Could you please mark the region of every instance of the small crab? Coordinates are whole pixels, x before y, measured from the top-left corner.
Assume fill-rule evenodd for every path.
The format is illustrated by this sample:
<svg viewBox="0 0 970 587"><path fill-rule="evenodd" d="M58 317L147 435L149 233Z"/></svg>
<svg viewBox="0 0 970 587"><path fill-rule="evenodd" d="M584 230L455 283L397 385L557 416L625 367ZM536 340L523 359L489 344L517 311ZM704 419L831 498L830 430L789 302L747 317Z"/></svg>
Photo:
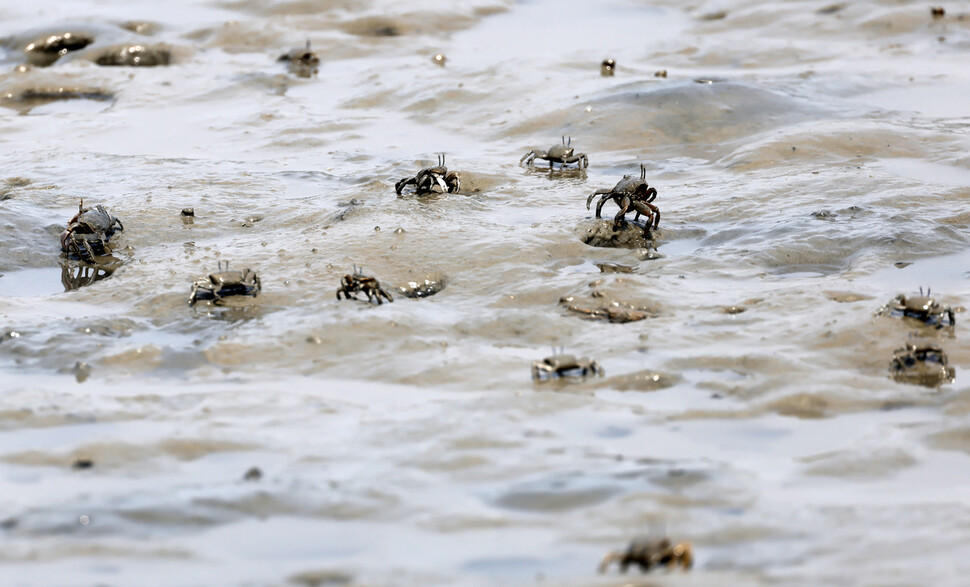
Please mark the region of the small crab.
<svg viewBox="0 0 970 587"><path fill-rule="evenodd" d="M894 351L890 366L891 377L896 381L933 387L954 381L955 376L955 368L949 367L947 356L940 346L934 343L926 342L917 343L907 342L904 347Z"/></svg>
<svg viewBox="0 0 970 587"><path fill-rule="evenodd" d="M99 205L92 209L84 207L82 198L79 205L79 211L68 223L67 227L60 236L61 247L64 252L85 260L110 253L111 249L107 243L116 230L124 230L122 223L115 217L109 214L103 206Z"/></svg>
<svg viewBox="0 0 970 587"><path fill-rule="evenodd" d="M644 228L644 236L648 238L651 227L657 229L660 219L660 209L651 203L657 197L657 190L649 186L645 180L646 172L645 166L640 164L640 179L635 179L629 175L625 175L611 190L605 189L596 190L587 199L587 207L589 211L593 198L598 195L602 196L596 206L596 218L601 218L601 211L604 204L608 199L616 202L620 209L614 220L614 231L625 221L625 214L632 208L636 213L634 220L638 220L641 214L648 217Z"/></svg>
<svg viewBox="0 0 970 587"><path fill-rule="evenodd" d="M219 271L197 281L193 284L188 304L192 307L198 300L212 300L213 304L220 305L224 304L224 297L239 296L257 297L261 290L261 283L257 274L249 268L229 271L229 263L218 262Z"/></svg>
<svg viewBox="0 0 970 587"><path fill-rule="evenodd" d="M902 293L878 311L876 315L883 315L907 317L916 319L928 325L938 328L951 327L955 326L955 318L953 310L949 307L944 307L932 297L929 288L924 295L921 287L918 295L907 296Z"/></svg>
<svg viewBox="0 0 970 587"><path fill-rule="evenodd" d="M545 378L576 376L583 377L591 374L603 376L605 372L598 362L585 357L577 357L573 355L562 353L563 349L558 353L532 363L532 376L536 381Z"/></svg>
<svg viewBox="0 0 970 587"><path fill-rule="evenodd" d="M311 49L311 43L308 38L305 49L295 49L279 57L278 61L287 63L290 72L299 77L310 78L319 71L320 58L316 52Z"/></svg>
<svg viewBox="0 0 970 587"><path fill-rule="evenodd" d="M544 152L537 152L533 149L520 159L520 165L524 163L530 167L534 167L534 159L540 159L549 161L549 167L551 171L554 163L559 163L561 169L568 164L577 164L578 169L584 169L588 167L588 159L586 153L574 153L574 148L571 147L571 136L568 140L563 136L561 145L554 145Z"/></svg>
<svg viewBox="0 0 970 587"><path fill-rule="evenodd" d="M692 566L693 560L692 546L690 542L684 542L673 544L666 538L655 540L644 538L637 538L632 541L624 551L613 551L606 554L599 565L599 573L604 573L613 562L619 562L620 572L625 573L630 565L637 565L643 573L655 566L662 566L673 568L679 565L686 570Z"/></svg>
<svg viewBox="0 0 970 587"><path fill-rule="evenodd" d="M402 179L395 186L396 193L400 196L407 185L414 185L416 195L420 195L436 193L457 193L460 189L460 175L456 172L449 172L445 164L445 155L441 153L438 157L438 165L420 170L415 177Z"/></svg>
<svg viewBox="0 0 970 587"><path fill-rule="evenodd" d="M377 279L373 277L363 276L361 267L359 270L355 264L353 274L347 274L341 279L341 284L336 293L338 301L344 294L344 299L357 299L356 293L361 291L367 295L367 301L372 303L375 299L378 304L382 304L381 296L385 297L389 303L394 301L391 295L382 289Z"/></svg>

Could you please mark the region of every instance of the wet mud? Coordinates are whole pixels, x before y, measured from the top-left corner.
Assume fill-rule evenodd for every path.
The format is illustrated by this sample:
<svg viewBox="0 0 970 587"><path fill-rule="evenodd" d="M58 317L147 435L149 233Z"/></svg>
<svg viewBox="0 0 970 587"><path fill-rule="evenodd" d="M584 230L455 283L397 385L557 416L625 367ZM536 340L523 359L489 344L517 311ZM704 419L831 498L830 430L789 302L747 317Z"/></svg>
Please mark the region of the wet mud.
<svg viewBox="0 0 970 587"><path fill-rule="evenodd" d="M0 27L0 101L6 171L0 185L0 487L4 577L13 584L602 585L644 581L700 584L955 584L965 574L970 407L966 389L970 162L966 134L970 19L958 5L936 17L925 5L868 1L632 3L469 1L449 4L297 0L180 2L162 8L134 0L122 6L83 1L38 11L11 3ZM81 200L100 203L125 222L110 263L100 266L62 257L59 237ZM694 566L650 575L598 576L602 556L639 536L691 541ZM596 220L585 200L642 164L664 218L644 235L643 218L614 228L614 202ZM259 273L261 292L241 305L187 304L192 284L228 260ZM943 350L954 376L929 387L892 380L893 354L916 336ZM955 327L877 314L885 304L922 287L955 313ZM607 374L533 382L529 368L553 347L598 361ZM442 152L462 180L458 193L397 197L395 184L434 164ZM521 166L530 148L545 152L563 136L590 158L587 170ZM395 303L338 302L334 293L355 266L376 279ZM321 62L307 77L277 61L308 43Z"/></svg>

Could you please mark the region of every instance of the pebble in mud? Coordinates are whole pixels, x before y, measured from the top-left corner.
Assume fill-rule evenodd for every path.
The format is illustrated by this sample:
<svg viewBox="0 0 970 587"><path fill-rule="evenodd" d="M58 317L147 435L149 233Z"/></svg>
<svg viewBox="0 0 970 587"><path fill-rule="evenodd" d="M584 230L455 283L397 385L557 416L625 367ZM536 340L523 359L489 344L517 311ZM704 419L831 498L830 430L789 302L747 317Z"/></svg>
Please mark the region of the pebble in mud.
<svg viewBox="0 0 970 587"><path fill-rule="evenodd" d="M601 61L601 67L600 71L602 76L613 76L615 72L616 64L614 59L609 58Z"/></svg>
<svg viewBox="0 0 970 587"><path fill-rule="evenodd" d="M446 56L441 53L436 53L432 58L432 62L439 66L444 67L446 62Z"/></svg>
<svg viewBox="0 0 970 587"><path fill-rule="evenodd" d="M263 472L259 468L254 466L247 470L243 477L243 480L252 482L259 481L263 476Z"/></svg>

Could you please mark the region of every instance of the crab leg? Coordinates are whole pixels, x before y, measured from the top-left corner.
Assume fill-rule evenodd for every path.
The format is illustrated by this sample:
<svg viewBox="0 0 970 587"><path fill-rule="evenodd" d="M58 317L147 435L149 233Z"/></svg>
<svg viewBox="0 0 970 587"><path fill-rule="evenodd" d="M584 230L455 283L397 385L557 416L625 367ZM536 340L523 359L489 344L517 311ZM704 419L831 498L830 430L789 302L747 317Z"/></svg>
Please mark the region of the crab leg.
<svg viewBox="0 0 970 587"><path fill-rule="evenodd" d="M618 203L620 209L614 219L613 229L615 230L623 223L625 223L625 215L630 209L632 203L629 196L623 196L621 200Z"/></svg>
<svg viewBox="0 0 970 587"><path fill-rule="evenodd" d="M534 166L534 161L536 154L533 149L520 159L520 165L524 163L530 167Z"/></svg>
<svg viewBox="0 0 970 587"><path fill-rule="evenodd" d="M395 187L397 195L401 195L404 188L408 185L417 185L416 179L412 177L413 178L406 178L396 183Z"/></svg>
<svg viewBox="0 0 970 587"><path fill-rule="evenodd" d="M611 192L602 196L596 207L596 217L599 218L601 217L601 212L602 208L606 201L612 200L616 202L619 207L620 203L620 198L624 196Z"/></svg>
<svg viewBox="0 0 970 587"><path fill-rule="evenodd" d="M649 229L652 221L654 230L658 227L660 219L660 212L659 208L648 202L640 201L638 202L633 202L633 207L637 212L637 218L641 213L649 219L646 222L645 230Z"/></svg>
<svg viewBox="0 0 970 587"><path fill-rule="evenodd" d="M588 211L592 201L596 195L600 195L609 194L613 191L609 189L601 189L595 191L588 197L586 205ZM599 218L600 216L599 210L601 210L602 200L598 206L596 217Z"/></svg>

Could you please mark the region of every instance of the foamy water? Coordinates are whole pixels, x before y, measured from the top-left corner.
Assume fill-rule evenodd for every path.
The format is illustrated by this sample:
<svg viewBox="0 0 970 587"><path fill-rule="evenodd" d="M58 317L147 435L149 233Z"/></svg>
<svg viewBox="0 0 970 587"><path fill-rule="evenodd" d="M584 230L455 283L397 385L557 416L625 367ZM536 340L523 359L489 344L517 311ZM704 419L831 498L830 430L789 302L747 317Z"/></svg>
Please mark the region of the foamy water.
<svg viewBox="0 0 970 587"><path fill-rule="evenodd" d="M970 399L965 387L970 169L967 105L970 8L956 3L935 20L927 6L886 2L704 2L687 9L675 2L411 2L86 2L0 7L0 115L5 171L0 179L0 495L3 574L16 585L625 585L639 576L595 575L600 557L641 534L693 541L696 560L691 572L655 572L641 580L678 584L959 584L968 569ZM596 225L585 199L644 163L663 215L655 240L639 248L591 247L582 240ZM104 205L124 222L112 275L65 292L58 236L80 201ZM895 383L888 362L914 331L942 345L958 372L955 382L934 389ZM190 285L225 261L258 271L264 290L253 308L188 307ZM376 306L334 299L340 280L356 264L390 291L427 278L446 286L435 296ZM873 314L893 297L922 287L956 311L956 329L939 331ZM606 377L534 385L529 368L555 345L604 365ZM461 194L396 197L393 184L435 162L439 152L462 177ZM68 30L95 40L47 67L18 71L26 42ZM565 136L590 159L587 173L518 166L529 149L544 150ZM135 43L172 56L167 67L103 67L98 59ZM558 301L568 296L587 309L611 303L651 314L641 322L615 323L585 319ZM322 59L318 76L300 79L276 59L309 40ZM615 77L598 73L604 58L618 61Z"/></svg>

